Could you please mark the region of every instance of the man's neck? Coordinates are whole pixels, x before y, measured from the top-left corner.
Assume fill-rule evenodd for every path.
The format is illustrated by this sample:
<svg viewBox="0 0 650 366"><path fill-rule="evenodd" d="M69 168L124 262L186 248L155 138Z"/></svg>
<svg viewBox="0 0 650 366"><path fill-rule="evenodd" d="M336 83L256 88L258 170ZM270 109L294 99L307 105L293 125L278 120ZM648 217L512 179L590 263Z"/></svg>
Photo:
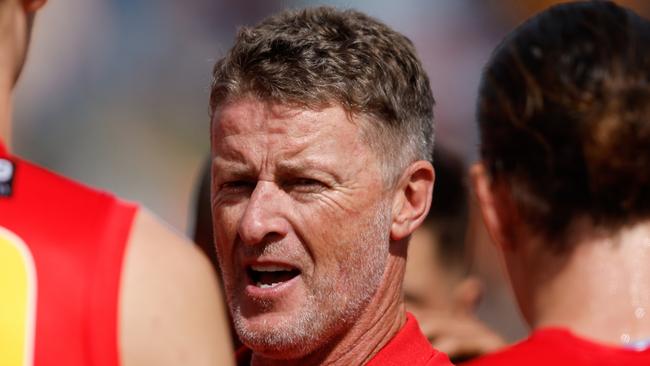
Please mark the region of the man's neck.
<svg viewBox="0 0 650 366"><path fill-rule="evenodd" d="M292 365L363 365L373 358L395 335L406 322L406 313L401 294L405 263L405 258L391 255L385 273L390 275L383 278L379 289L354 325L347 332L331 342L327 349L318 351L296 360L273 360L254 354L251 362L251 366Z"/></svg>
<svg viewBox="0 0 650 366"><path fill-rule="evenodd" d="M538 278L531 303L532 307L532 324L534 328L557 326L568 328L576 334L603 343L617 345L631 341L650 338L650 260L650 220L625 228L614 234L582 235L564 259L556 258L557 262L545 268L558 268L557 273L546 278ZM593 227L587 227L584 232L594 233Z"/></svg>

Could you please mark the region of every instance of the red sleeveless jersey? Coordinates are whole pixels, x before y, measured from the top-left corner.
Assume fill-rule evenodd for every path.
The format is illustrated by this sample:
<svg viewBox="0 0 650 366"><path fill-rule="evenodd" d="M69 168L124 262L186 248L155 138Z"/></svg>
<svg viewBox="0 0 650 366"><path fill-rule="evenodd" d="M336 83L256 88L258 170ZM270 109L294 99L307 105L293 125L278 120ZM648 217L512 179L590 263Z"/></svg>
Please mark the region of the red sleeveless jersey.
<svg viewBox="0 0 650 366"><path fill-rule="evenodd" d="M93 190L8 154L0 142L0 366L47 366L51 365L80 366L119 366L118 341L118 303L121 271L125 249L137 206L121 202L111 195Z"/></svg>

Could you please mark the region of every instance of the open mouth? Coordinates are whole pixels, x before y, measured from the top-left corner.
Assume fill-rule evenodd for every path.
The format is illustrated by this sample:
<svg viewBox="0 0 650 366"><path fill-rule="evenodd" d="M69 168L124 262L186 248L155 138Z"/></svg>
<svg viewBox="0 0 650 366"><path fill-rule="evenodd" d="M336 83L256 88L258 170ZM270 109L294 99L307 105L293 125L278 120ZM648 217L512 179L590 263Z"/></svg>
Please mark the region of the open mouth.
<svg viewBox="0 0 650 366"><path fill-rule="evenodd" d="M300 275L300 271L298 269L279 265L252 265L247 268L247 274L250 281L255 286L263 289L277 286L289 281L299 275Z"/></svg>

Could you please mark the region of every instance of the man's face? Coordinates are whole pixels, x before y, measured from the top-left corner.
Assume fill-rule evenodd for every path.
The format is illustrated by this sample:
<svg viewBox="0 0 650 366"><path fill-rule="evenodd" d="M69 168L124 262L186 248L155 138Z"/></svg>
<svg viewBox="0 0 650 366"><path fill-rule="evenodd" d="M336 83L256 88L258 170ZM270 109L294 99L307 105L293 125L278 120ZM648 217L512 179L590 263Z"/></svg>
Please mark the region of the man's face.
<svg viewBox="0 0 650 366"><path fill-rule="evenodd" d="M390 220L390 204L376 156L362 138L359 123L351 121L339 105L318 111L289 108L248 99L243 99L224 106L215 113L212 130L213 169L212 198L216 244L227 296L237 331L242 341L256 352L272 357L300 357L324 346L351 326L373 296L381 280L388 255Z"/></svg>

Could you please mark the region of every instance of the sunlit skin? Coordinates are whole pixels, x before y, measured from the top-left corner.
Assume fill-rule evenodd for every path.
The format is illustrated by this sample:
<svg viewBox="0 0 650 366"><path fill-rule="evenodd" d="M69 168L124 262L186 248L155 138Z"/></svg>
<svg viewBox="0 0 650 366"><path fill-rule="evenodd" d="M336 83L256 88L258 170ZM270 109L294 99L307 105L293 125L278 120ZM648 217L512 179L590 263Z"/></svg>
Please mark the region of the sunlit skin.
<svg viewBox="0 0 650 366"><path fill-rule="evenodd" d="M616 346L626 342L650 338L650 316L646 315L650 307L650 265L650 219L632 223L614 231L603 229L584 217L573 218L569 229L564 238L571 245L564 253L555 253L547 248L546 239L517 216L516 209L505 182L493 182L480 162L472 167L473 185L480 203L484 221L491 236L501 252L521 311L528 324L534 329L546 327L564 327L585 338Z"/></svg>
<svg viewBox="0 0 650 366"><path fill-rule="evenodd" d="M231 311L241 340L254 351L253 364L362 364L381 348L404 323L405 317L400 295L406 250L405 237L421 222L395 223L396 217L404 217L396 191L385 186L377 155L364 140L360 121L354 121L339 105L317 110L294 109L244 98L220 107L216 112L212 127L213 178L212 199L216 244ZM247 270L252 266L280 266L300 271L297 276L272 288L262 288L251 282ZM430 185L417 183L426 188L420 193L430 195ZM432 184L433 171L428 167L429 179Z"/></svg>

